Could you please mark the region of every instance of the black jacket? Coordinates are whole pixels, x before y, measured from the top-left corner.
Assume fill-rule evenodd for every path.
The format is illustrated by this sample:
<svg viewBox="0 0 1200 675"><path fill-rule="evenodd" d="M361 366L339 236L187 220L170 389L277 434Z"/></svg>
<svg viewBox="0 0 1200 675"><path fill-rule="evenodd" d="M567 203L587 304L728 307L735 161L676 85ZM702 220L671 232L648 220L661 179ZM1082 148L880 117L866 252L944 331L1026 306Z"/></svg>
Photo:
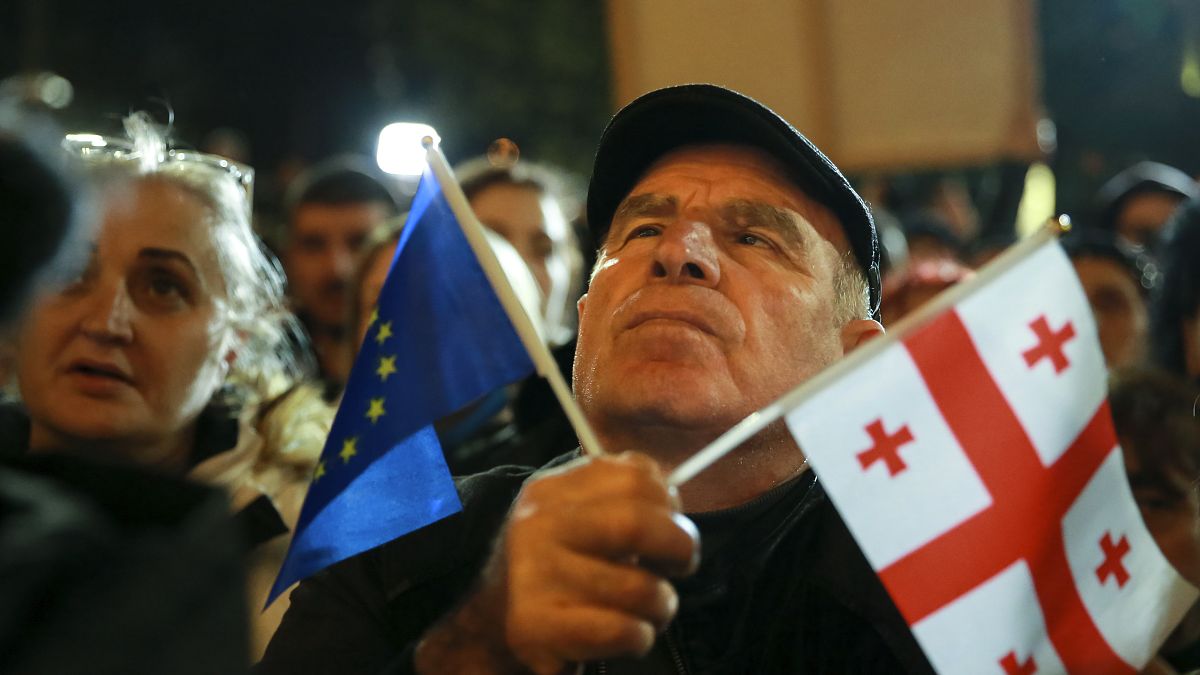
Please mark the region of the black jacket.
<svg viewBox="0 0 1200 675"><path fill-rule="evenodd" d="M675 583L681 599L677 618L645 662L615 661L587 666L591 673L689 672L696 673L928 673L932 671L902 619L811 473L735 509L692 516L700 528L704 557L698 573ZM530 470L502 467L457 481L464 512L334 566L304 582L292 593L290 608L256 672L262 675L305 673L412 673L412 650L423 632L468 593L490 550L491 543Z"/></svg>

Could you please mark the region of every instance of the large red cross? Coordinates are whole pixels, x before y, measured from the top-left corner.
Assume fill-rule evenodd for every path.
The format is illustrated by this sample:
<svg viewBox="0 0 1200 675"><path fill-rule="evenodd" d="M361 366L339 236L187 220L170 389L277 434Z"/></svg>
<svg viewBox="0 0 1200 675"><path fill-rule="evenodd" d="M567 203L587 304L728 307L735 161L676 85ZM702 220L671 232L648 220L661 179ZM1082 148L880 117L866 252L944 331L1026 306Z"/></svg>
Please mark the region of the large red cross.
<svg viewBox="0 0 1200 675"><path fill-rule="evenodd" d="M874 443L871 448L856 455L864 471L878 461L884 461L890 476L894 476L908 468L899 453L900 447L913 441L913 436L907 425L903 426L893 434L887 434L883 426L882 419L877 419L868 425L865 429Z"/></svg>
<svg viewBox="0 0 1200 675"><path fill-rule="evenodd" d="M949 426L992 497L992 505L880 571L880 575L905 619L912 626L1021 559L1027 563L1052 642L1067 669L1073 673L1134 673L1105 640L1086 609L1069 566L1060 523L1070 507L1117 443L1106 403L1101 406L1069 449L1049 466L1044 466L1027 434L988 371L957 314L952 311L942 315L904 342Z"/></svg>
<svg viewBox="0 0 1200 675"><path fill-rule="evenodd" d="M1100 583L1104 584L1110 576L1115 576L1118 588L1122 588L1129 579L1130 575L1123 565L1122 559L1130 550L1130 544L1123 534L1117 544L1113 542L1110 532L1105 532L1099 543L1104 555L1104 561L1095 571Z"/></svg>
<svg viewBox="0 0 1200 675"><path fill-rule="evenodd" d="M1006 675L1034 675L1037 671L1036 663L1032 655L1026 658L1024 661L1018 662L1016 652L1010 651L999 662L1000 666L1002 667Z"/></svg>
<svg viewBox="0 0 1200 675"><path fill-rule="evenodd" d="M1064 351L1064 344L1074 338L1075 334L1073 324L1069 321L1056 331L1051 329L1045 316L1043 314L1029 324L1038 339L1038 344L1022 353L1028 367L1032 368L1045 357L1050 359L1056 373L1060 373L1068 367L1069 363Z"/></svg>

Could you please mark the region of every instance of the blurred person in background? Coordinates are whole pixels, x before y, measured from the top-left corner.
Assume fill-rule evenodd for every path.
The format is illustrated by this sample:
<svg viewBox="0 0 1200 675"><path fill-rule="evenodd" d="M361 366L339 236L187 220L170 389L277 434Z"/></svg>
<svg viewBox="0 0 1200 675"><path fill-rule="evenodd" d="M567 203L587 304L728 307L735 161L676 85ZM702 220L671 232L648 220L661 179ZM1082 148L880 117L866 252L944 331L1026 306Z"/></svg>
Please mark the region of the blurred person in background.
<svg viewBox="0 0 1200 675"><path fill-rule="evenodd" d="M1144 520L1160 549L1181 575L1195 585L1200 585L1200 425L1195 412L1200 389L1169 373L1153 370L1125 370L1114 375L1110 384L1109 401L1131 488ZM1160 657L1144 672L1163 674L1194 671L1200 667L1200 605L1187 614L1160 650Z"/></svg>
<svg viewBox="0 0 1200 675"><path fill-rule="evenodd" d="M559 346L573 339L576 322L575 304L583 290L583 255L579 239L572 225L575 209L567 193L567 177L561 172L546 165L510 158L479 157L460 164L455 171L465 194L480 222L509 242L525 262L536 281L542 297L540 308L550 345Z"/></svg>
<svg viewBox="0 0 1200 675"><path fill-rule="evenodd" d="M912 262L903 270L890 275L884 282L881 309L883 324L891 326L948 288L973 276L973 272L951 258L928 258Z"/></svg>
<svg viewBox="0 0 1200 675"><path fill-rule="evenodd" d="M1142 247L1149 253L1155 253L1164 225L1178 206L1186 200L1200 195L1200 189L1192 178L1176 168L1155 162L1144 161L1127 168L1109 179L1096 194L1096 226L1110 231L1129 244Z"/></svg>
<svg viewBox="0 0 1200 675"><path fill-rule="evenodd" d="M398 212L397 200L387 185L387 180L365 161L352 158L336 158L319 164L297 178L285 196L286 223L280 247L293 307L309 335L321 378L327 388L327 398L332 399L339 393L349 371L344 327L347 314L346 296L357 256L370 232Z"/></svg>
<svg viewBox="0 0 1200 675"><path fill-rule="evenodd" d="M1183 204L1163 228L1163 240L1158 261L1161 277L1151 301L1150 320L1151 361L1155 366L1184 377L1193 382L1200 381L1200 267L1197 263L1200 258L1200 197Z"/></svg>
<svg viewBox="0 0 1200 675"><path fill-rule="evenodd" d="M135 114L126 119L127 140L82 134L68 135L65 145L78 156L95 199L96 215L90 252L35 296L15 333L16 377L22 404L4 409L3 444L6 452L35 455L48 453L129 465L226 489L251 555L247 565L254 657L261 651L287 605L284 601L259 615L288 543L287 531L294 525L332 415L315 389L296 385L306 372L303 358L294 352L297 322L284 304L282 272L249 229L251 170L210 155L167 150L164 139L145 115ZM152 511L159 506L150 500L141 506Z"/></svg>
<svg viewBox="0 0 1200 675"><path fill-rule="evenodd" d="M923 261L935 261L948 260L961 263L967 244L946 221L931 211L923 211L914 213L902 220L907 247L909 264L916 265Z"/></svg>
<svg viewBox="0 0 1200 675"><path fill-rule="evenodd" d="M1074 230L1062 239L1062 245L1071 260L1095 317L1099 338L1108 368L1113 369L1139 365L1144 361L1149 341L1148 297L1157 278L1157 270L1153 263L1117 238L1111 231L1080 228Z"/></svg>

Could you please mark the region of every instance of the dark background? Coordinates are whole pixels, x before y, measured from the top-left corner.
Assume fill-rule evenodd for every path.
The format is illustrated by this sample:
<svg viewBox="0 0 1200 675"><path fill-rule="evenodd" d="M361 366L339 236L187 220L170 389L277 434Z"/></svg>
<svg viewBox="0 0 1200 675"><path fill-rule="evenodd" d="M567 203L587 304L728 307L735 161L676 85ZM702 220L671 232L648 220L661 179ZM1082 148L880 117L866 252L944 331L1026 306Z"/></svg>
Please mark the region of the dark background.
<svg viewBox="0 0 1200 675"><path fill-rule="evenodd" d="M122 114L141 107L164 121L173 109L177 136L201 145L214 128L234 128L249 140L251 162L267 184L281 167L294 167L344 150L372 153L379 128L390 121L426 121L437 127L452 162L483 152L495 137L512 137L526 154L586 174L595 141L612 109L603 0L440 0L436 1L357 0L209 0L197 3L59 0L7 0L0 4L0 75L39 70L55 71L74 84L75 100L63 113L64 124L77 129L115 132ZM1193 175L1200 174L1200 99L1185 94L1180 76L1189 52L1200 67L1200 3L1195 0L1045 0L1039 8L1044 104L1058 131L1058 153L1050 160L1057 173L1060 210L1082 209L1101 181L1135 160L1149 158L1173 164Z"/></svg>

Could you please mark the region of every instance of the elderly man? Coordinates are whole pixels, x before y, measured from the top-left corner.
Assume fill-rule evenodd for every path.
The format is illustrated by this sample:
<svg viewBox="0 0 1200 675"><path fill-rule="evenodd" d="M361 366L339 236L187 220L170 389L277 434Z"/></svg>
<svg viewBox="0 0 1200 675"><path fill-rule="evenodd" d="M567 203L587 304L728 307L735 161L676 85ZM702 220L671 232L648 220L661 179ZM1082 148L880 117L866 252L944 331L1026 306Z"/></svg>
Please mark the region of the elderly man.
<svg viewBox="0 0 1200 675"><path fill-rule="evenodd" d="M676 492L665 485L664 474L728 428L883 330L878 323L878 243L869 212L838 170L796 130L761 104L717 86L691 85L648 93L617 114L599 143L587 212L603 244L587 297L580 301L580 333L574 372L575 395L610 456L592 459L566 457L536 475L504 468L459 481L464 513L333 568L301 585L261 667L263 672L560 673L582 666L597 673L767 672L794 673L929 672L924 657L782 425L772 426Z"/></svg>

